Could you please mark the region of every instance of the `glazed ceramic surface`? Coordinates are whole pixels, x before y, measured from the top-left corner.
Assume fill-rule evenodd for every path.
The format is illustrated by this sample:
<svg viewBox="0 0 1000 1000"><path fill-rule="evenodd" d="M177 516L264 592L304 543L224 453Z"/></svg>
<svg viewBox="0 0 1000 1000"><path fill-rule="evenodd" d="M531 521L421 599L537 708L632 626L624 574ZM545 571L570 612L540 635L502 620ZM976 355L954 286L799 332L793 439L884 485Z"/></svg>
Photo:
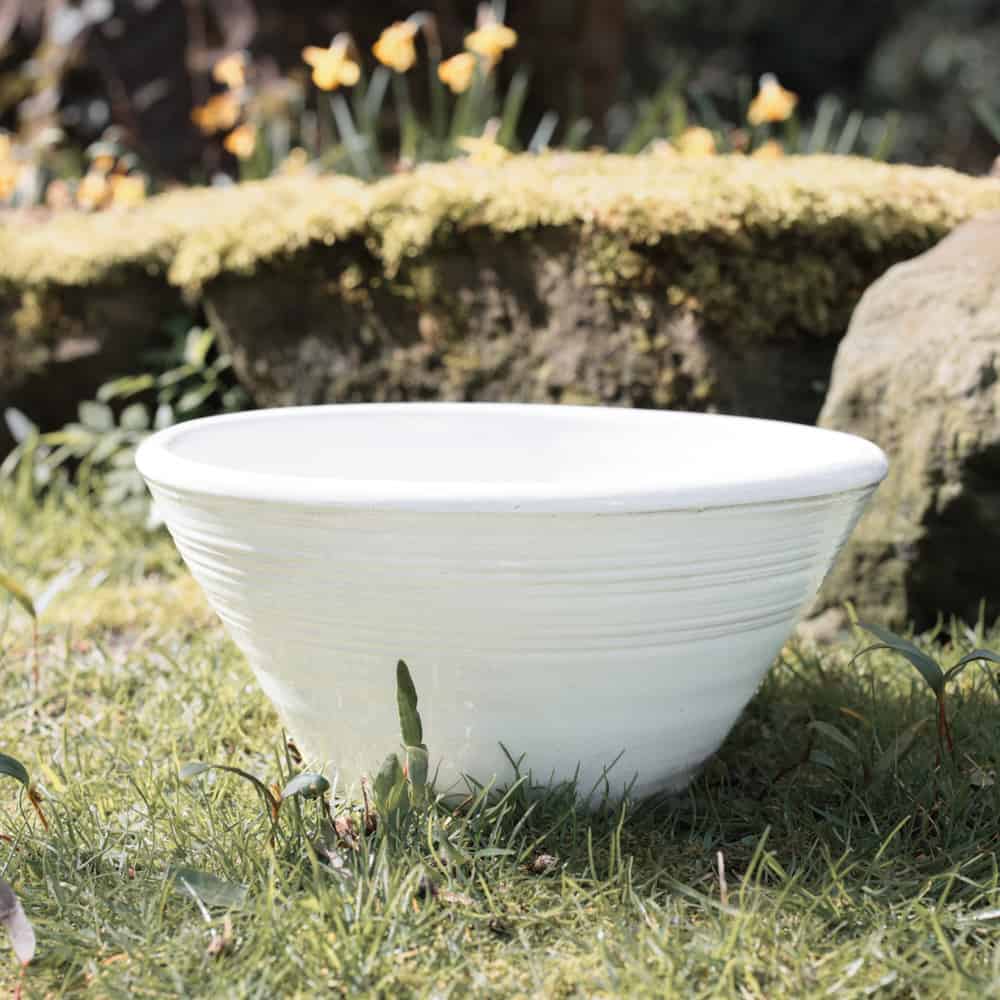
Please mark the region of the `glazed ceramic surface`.
<svg viewBox="0 0 1000 1000"><path fill-rule="evenodd" d="M398 658L408 661L418 691L425 735L440 790L455 786L462 776L511 778L501 743L540 781L578 776L584 794L606 773L614 793L634 780L633 795L682 786L721 742L813 595L888 466L880 449L856 437L794 424L685 413L576 407L433 403L329 406L264 411L193 421L159 433L143 444L136 461L183 556L297 741L312 755L338 769L341 786L354 784L399 744L394 675Z"/></svg>

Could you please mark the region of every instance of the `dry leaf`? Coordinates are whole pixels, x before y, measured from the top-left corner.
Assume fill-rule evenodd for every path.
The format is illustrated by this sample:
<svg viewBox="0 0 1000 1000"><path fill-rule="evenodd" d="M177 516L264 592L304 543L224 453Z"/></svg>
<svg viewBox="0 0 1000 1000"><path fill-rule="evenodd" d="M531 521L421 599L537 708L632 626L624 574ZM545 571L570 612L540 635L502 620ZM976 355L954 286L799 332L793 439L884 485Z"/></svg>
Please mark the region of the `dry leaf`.
<svg viewBox="0 0 1000 1000"><path fill-rule="evenodd" d="M36 944L35 934L19 900L12 888L5 880L0 879L0 921L7 930L14 951L19 961L24 965L28 964L34 956Z"/></svg>
<svg viewBox="0 0 1000 1000"><path fill-rule="evenodd" d="M529 873L537 875L542 875L547 873L551 870L558 864L558 860L555 856L546 853L542 853L535 856L530 863L526 866Z"/></svg>

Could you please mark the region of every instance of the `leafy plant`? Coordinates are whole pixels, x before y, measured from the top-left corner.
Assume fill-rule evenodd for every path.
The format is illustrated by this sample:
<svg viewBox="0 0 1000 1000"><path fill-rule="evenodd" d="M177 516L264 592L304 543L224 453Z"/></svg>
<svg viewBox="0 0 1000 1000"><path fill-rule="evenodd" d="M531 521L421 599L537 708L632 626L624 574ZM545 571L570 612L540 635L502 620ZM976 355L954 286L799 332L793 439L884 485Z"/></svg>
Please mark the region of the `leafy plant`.
<svg viewBox="0 0 1000 1000"><path fill-rule="evenodd" d="M168 347L146 353L144 359L151 370L114 379L99 387L96 398L79 403L78 419L53 432L43 432L25 415L9 408L4 415L17 445L0 466L0 476L20 480L23 492L35 492L71 483L84 493L92 493L101 505L141 518L149 513L148 492L134 465L135 450L150 433L188 419L248 408L249 398L234 378L230 356L219 350L215 331L178 320L168 324Z"/></svg>
<svg viewBox="0 0 1000 1000"><path fill-rule="evenodd" d="M41 795L32 783L27 769L21 761L9 755L0 753L0 776L12 777L21 784L25 791L29 801L39 818L44 828L49 829L48 821L41 804Z"/></svg>
<svg viewBox="0 0 1000 1000"><path fill-rule="evenodd" d="M951 668L943 669L936 659L923 651L912 642L883 627L870 623L858 622L859 627L875 636L880 642L869 646L857 653L851 662L875 650L888 649L899 653L916 669L933 693L937 704L937 733L940 757L945 747L952 755L955 750L954 738L948 716L946 701L947 687L971 664L976 662L1000 664L1000 654L983 648L976 648L963 656Z"/></svg>
<svg viewBox="0 0 1000 1000"><path fill-rule="evenodd" d="M399 828L416 808L426 803L428 796L428 778L429 760L427 747L423 742L423 729L418 707L418 696L408 667L404 660L399 660L396 669L396 695L402 741L402 760L397 752L390 753L385 759L373 784L375 810L381 821L391 827Z"/></svg>
<svg viewBox="0 0 1000 1000"><path fill-rule="evenodd" d="M187 783L208 772L214 770L233 774L249 782L256 790L261 797L266 809L271 825L272 841L275 835L282 804L292 798L321 799L330 789L329 781L322 775L310 772L304 772L295 776L282 787L275 785L269 787L251 773L241 768L229 765L205 763L197 761L184 764L178 773L182 782Z"/></svg>

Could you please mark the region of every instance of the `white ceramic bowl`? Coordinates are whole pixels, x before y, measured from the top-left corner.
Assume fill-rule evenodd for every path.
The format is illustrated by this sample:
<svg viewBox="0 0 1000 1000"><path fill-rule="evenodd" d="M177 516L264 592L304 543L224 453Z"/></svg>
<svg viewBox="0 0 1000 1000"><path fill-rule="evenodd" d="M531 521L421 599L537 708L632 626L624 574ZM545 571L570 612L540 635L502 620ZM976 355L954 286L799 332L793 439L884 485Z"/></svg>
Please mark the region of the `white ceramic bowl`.
<svg viewBox="0 0 1000 1000"><path fill-rule="evenodd" d="M309 753L337 768L342 786L353 784L399 745L394 676L397 659L407 660L417 686L425 734L441 790L469 774L481 781L512 776L501 743L541 780L578 778L586 793L609 765L612 793L634 780L633 795L682 786L725 737L820 583L888 465L881 450L861 438L800 425L701 414L583 407L432 403L330 406L262 411L193 421L156 434L141 447L136 461L182 554L290 730Z"/></svg>

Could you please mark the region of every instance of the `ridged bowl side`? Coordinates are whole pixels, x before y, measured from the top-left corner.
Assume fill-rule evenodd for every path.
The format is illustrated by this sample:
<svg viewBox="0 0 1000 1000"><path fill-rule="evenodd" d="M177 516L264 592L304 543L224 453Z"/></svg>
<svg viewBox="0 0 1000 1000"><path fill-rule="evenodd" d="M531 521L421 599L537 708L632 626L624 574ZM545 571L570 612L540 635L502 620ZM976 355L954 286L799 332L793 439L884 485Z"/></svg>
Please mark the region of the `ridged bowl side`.
<svg viewBox="0 0 1000 1000"><path fill-rule="evenodd" d="M482 781L511 776L501 743L541 780L572 778L579 768L580 790L587 792L617 759L608 777L614 792L635 779L633 795L682 786L722 741L820 584L873 488L816 499L714 509L613 515L500 513L437 513L309 508L185 494L153 485L158 507L186 562L289 728L309 754L337 768L342 787L371 772L399 742L394 686L395 661L405 658L413 674L439 789L451 788L465 772Z"/></svg>

